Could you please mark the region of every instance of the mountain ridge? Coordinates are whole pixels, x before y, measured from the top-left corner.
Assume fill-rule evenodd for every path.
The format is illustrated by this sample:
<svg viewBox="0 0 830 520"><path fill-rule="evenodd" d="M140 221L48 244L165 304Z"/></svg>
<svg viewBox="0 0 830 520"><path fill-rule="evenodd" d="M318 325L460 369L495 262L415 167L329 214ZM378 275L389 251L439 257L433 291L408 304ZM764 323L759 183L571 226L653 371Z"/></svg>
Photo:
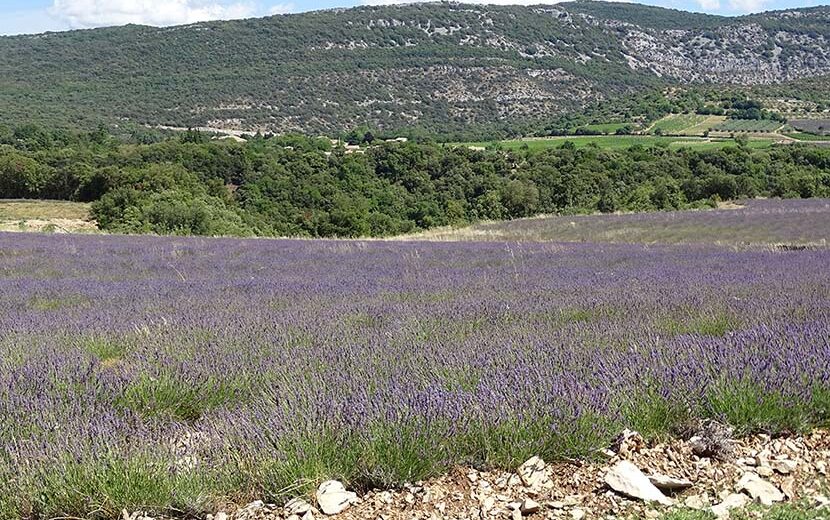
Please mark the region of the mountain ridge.
<svg viewBox="0 0 830 520"><path fill-rule="evenodd" d="M332 133L360 125L391 131L413 127L435 132L475 128L517 129L530 127L593 103L649 90L692 85L772 85L817 76L830 70L830 6L775 11L732 18L623 3L578 1L544 6L499 6L442 2L334 9L252 19L200 23L160 28L137 25L0 38L0 113L8 122L31 121L59 125L90 126L96 123L215 127L276 132Z"/></svg>

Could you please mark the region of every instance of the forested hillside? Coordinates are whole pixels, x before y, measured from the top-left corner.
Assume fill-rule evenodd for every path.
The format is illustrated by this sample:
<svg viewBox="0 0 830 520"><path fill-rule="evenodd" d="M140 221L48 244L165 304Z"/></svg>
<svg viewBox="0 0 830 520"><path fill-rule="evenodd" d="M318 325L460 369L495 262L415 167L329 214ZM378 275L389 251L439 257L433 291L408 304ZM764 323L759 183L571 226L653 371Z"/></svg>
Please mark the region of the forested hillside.
<svg viewBox="0 0 830 520"><path fill-rule="evenodd" d="M778 84L827 73L830 68L830 7L821 7L728 18L621 3L578 2L546 7L468 5L445 3L366 7L165 28L137 26L0 38L0 114L6 123L39 122L54 126L96 126L100 122L123 125L205 126L279 132L333 133L363 125L385 131L417 128L429 133L478 132L492 134L521 133L548 125L552 119L596 102L675 85L704 84Z"/></svg>

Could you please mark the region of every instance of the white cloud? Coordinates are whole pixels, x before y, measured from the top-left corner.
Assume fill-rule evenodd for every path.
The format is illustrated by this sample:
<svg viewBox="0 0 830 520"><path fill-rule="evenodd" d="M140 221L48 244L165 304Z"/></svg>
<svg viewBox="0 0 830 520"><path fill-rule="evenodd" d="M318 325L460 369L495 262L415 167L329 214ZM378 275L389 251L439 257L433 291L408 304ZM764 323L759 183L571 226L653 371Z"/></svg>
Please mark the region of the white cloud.
<svg viewBox="0 0 830 520"><path fill-rule="evenodd" d="M272 15L285 14L295 12L296 8L293 3L282 3L271 6L267 11L267 14Z"/></svg>
<svg viewBox="0 0 830 520"><path fill-rule="evenodd" d="M494 5L530 5L551 4L568 0L466 0L462 3L476 3ZM411 3L415 3L415 0L362 0L361 5L389 5ZM438 0L426 0L429 1L440 1Z"/></svg>
<svg viewBox="0 0 830 520"><path fill-rule="evenodd" d="M758 12L763 10L767 4L767 0L730 0L729 5L732 10L743 13Z"/></svg>
<svg viewBox="0 0 830 520"><path fill-rule="evenodd" d="M159 26L194 23L200 21L223 19L233 19L251 17L260 14L259 8L255 3L247 1L190 0L54 0L50 12L53 16L63 21L73 28L81 28L131 24L141 24Z"/></svg>
<svg viewBox="0 0 830 520"><path fill-rule="evenodd" d="M696 0L697 4L705 11L718 11L721 6L719 0Z"/></svg>
<svg viewBox="0 0 830 520"><path fill-rule="evenodd" d="M478 4L499 5L548 5L571 0L460 0L464 3ZM426 0L422 1L412 0L361 0L361 5L389 5L415 3L436 2L442 0ZM635 0L608 0L610 1L630 3Z"/></svg>

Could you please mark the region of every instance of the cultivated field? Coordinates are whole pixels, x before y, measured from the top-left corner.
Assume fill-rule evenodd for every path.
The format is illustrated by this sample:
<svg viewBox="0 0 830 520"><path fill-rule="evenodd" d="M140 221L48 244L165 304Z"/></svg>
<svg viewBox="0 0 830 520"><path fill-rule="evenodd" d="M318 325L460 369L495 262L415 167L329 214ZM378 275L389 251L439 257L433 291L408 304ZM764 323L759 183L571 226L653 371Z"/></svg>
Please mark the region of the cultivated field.
<svg viewBox="0 0 830 520"><path fill-rule="evenodd" d="M830 119L791 119L788 123L799 131L820 135L830 136Z"/></svg>
<svg viewBox="0 0 830 520"><path fill-rule="evenodd" d="M432 230L410 236L405 239L454 240L539 241L580 242L639 243L647 244L660 243L673 244L680 243L717 244L741 247L785 246L789 244L819 247L826 247L830 241L830 199L799 199L795 200L750 200L737 205L732 204L716 210L661 212L626 214L548 216L504 222L482 223L459 229L444 228Z"/></svg>
<svg viewBox="0 0 830 520"><path fill-rule="evenodd" d="M507 149L521 149L526 147L532 150L561 146L566 142L571 142L578 148L594 145L604 148L615 149L622 149L637 145L645 147L656 146L668 146L672 148L709 149L718 149L728 146L736 146L735 140L724 138L701 138L692 136L684 137L622 135L620 136L600 135L598 136L567 136L544 138L512 140L501 141L497 143L485 142L478 142L462 143L466 146L487 147L497 145ZM773 145L773 139L753 139L749 141L748 146L754 148L767 148Z"/></svg>
<svg viewBox="0 0 830 520"><path fill-rule="evenodd" d="M68 233L93 232L97 230L97 226L91 221L89 204L61 201L9 200L0 200L0 231L27 231Z"/></svg>
<svg viewBox="0 0 830 520"><path fill-rule="evenodd" d="M680 135L699 136L721 123L726 119L724 116L716 116L692 114L671 114L654 123L650 130L653 132L659 129L663 134L672 135Z"/></svg>
<svg viewBox="0 0 830 520"><path fill-rule="evenodd" d="M733 249L709 245L311 241L0 234L0 375L0 518L116 517L122 509L188 514L215 512L225 501L274 500L294 496L326 478L341 478L353 489L381 487L445 473L455 464L513 468L534 454L549 460L594 456L627 426L649 437L670 435L699 417L732 424L739 433L801 431L830 420L830 366L827 362L830 333L830 250ZM752 237L766 229L772 242L814 241L827 233L827 201L752 204L749 210L637 216L656 229L686 218L701 238L718 221Z"/></svg>
<svg viewBox="0 0 830 520"><path fill-rule="evenodd" d="M751 120L727 119L712 129L721 132L754 132L765 133L774 132L781 128L784 124L778 121L764 120Z"/></svg>

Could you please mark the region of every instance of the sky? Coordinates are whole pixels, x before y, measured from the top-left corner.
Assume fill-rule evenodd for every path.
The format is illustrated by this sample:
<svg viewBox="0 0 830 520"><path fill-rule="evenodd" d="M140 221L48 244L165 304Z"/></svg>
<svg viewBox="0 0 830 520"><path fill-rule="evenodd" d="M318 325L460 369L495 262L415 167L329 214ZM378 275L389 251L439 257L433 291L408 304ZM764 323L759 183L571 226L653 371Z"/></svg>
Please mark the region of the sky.
<svg viewBox="0 0 830 520"><path fill-rule="evenodd" d="M401 3L401 0L0 0L0 35L23 34L118 25L130 23L160 26L184 24L207 20L232 19L298 12L336 7L349 7L359 5ZM735 15L774 9L826 5L828 0L646 0L641 3L685 10L727 15ZM523 4L556 3L556 0L465 0L470 3L513 4Z"/></svg>

